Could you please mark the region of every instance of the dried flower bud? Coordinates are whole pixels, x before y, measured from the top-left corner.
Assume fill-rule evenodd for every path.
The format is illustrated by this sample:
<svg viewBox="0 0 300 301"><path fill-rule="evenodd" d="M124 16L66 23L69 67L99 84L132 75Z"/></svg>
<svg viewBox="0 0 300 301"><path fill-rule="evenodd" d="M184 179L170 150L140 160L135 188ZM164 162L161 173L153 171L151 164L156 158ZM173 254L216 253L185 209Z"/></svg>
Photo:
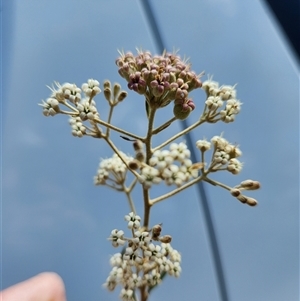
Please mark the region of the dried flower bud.
<svg viewBox="0 0 300 301"><path fill-rule="evenodd" d="M235 188L234 188L230 190L231 195L235 197L238 197L241 193L241 191L239 189Z"/></svg>
<svg viewBox="0 0 300 301"><path fill-rule="evenodd" d="M162 227L160 226L163 224L157 224L159 225L155 225L152 229L152 238L155 240L157 240L160 235L161 231L162 231Z"/></svg>
<svg viewBox="0 0 300 301"><path fill-rule="evenodd" d="M172 241L172 237L169 235L164 235L166 236L159 237L159 241L165 243L170 243Z"/></svg>
<svg viewBox="0 0 300 301"><path fill-rule="evenodd" d="M133 170L137 170L139 167L140 166L139 161L135 160L131 161L128 163L129 168Z"/></svg>
<svg viewBox="0 0 300 301"><path fill-rule="evenodd" d="M143 142L139 140L135 140L133 143L134 150L137 152L137 151L141 151L143 148Z"/></svg>

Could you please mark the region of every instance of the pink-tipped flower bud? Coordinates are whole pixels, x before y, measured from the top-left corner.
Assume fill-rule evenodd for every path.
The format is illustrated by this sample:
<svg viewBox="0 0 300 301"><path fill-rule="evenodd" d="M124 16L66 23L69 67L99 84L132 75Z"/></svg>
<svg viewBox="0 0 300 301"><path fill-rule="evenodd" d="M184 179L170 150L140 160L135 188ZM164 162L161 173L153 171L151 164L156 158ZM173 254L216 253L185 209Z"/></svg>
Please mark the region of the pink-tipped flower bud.
<svg viewBox="0 0 300 301"><path fill-rule="evenodd" d="M181 120L183 120L187 118L189 116L190 112L194 110L195 108L195 106L192 100L190 99L176 99L174 102L175 106L174 104L173 112L175 117Z"/></svg>

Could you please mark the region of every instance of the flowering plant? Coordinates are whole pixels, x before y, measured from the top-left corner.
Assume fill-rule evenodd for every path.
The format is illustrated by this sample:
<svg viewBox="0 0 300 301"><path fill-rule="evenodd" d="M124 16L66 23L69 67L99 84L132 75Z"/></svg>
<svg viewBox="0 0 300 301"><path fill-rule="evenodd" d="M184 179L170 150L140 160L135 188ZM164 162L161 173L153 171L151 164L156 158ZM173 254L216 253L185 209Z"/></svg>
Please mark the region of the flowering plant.
<svg viewBox="0 0 300 301"><path fill-rule="evenodd" d="M104 286L112 292L118 284L122 287L120 295L121 300L137 300L146 301L151 290L159 284L166 275L178 277L181 272L181 254L171 246L172 235L162 235L162 224L150 226L150 211L154 205L175 195L201 181L207 182L215 186L219 186L229 191L231 195L241 202L253 206L257 204L256 200L243 194L243 190L257 190L260 186L259 182L247 179L232 188L209 177L215 172L226 171L234 175L240 173L243 164L238 159L242 153L238 146L230 143L222 136L215 136L209 141L203 139L196 142L201 158L201 162L192 162L190 158L191 153L184 141L177 140L204 123L233 122L241 107L241 102L237 100L235 86L220 85L210 78L203 82L199 79L202 75L191 70L191 65L187 60L183 60L175 53L165 53L153 56L150 52L141 50L136 54L122 52L116 62L120 76L126 80L129 89L141 95L145 101L145 114L148 121L147 129L144 138L112 124L112 117L115 107L121 104L128 95L119 84L112 85L108 80L103 83L103 94L109 105L109 112L106 121L99 114L94 97L101 92L98 80L90 79L79 88L74 84L66 83L62 85L56 82L51 89L52 95L41 104L44 116L54 116L58 114L68 114L73 136L78 137L89 136L102 139L109 145L113 152L112 157L101 161L94 181L95 185L105 185L126 195L131 212L125 216L130 235L126 236L123 230L112 229L109 239L114 247L123 246L122 250L111 257L110 261L112 268ZM164 131L176 121L186 119L195 108L195 104L188 94L199 87L205 91L206 97L202 113L195 123L156 146L152 146L152 137ZM132 143L134 155L130 156L124 153L115 145L110 136L111 131L117 132L126 140ZM131 192L137 185L141 185L144 208L143 219L137 214ZM162 108L167 109L173 105L173 117L155 128L155 113ZM150 197L151 188L163 182L170 187L169 191L155 198ZM128 184L130 172L134 177ZM208 159L208 152L212 153Z"/></svg>

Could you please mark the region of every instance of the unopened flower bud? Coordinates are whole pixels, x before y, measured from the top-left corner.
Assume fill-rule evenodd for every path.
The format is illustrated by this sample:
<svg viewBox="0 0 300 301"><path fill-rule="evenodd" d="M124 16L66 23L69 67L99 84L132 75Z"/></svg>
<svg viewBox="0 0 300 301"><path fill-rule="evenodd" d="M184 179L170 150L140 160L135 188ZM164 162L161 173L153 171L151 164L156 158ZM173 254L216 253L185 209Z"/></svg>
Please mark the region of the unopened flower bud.
<svg viewBox="0 0 300 301"><path fill-rule="evenodd" d="M230 190L231 195L235 197L238 197L241 193L241 191L239 189L235 188L234 188Z"/></svg>
<svg viewBox="0 0 300 301"><path fill-rule="evenodd" d="M241 194L237 196L237 198L240 202L245 203L247 203L247 197Z"/></svg>
<svg viewBox="0 0 300 301"><path fill-rule="evenodd" d="M121 88L120 84L116 83L115 82L113 89L114 100L115 99L116 99L119 93Z"/></svg>
<svg viewBox="0 0 300 301"><path fill-rule="evenodd" d="M103 90L106 100L108 100L110 103L111 97L111 89L109 88L104 88L104 92Z"/></svg>
<svg viewBox="0 0 300 301"><path fill-rule="evenodd" d="M189 115L191 111L192 110L186 109L188 110L183 110L183 108L182 104L175 104L173 110L174 116L178 119L182 120L186 119Z"/></svg>
<svg viewBox="0 0 300 301"><path fill-rule="evenodd" d="M256 190L260 188L260 183L257 181L250 180L246 180L242 182L241 182L239 186L241 188L248 190Z"/></svg>
<svg viewBox="0 0 300 301"><path fill-rule="evenodd" d="M249 205L249 206L253 206L257 205L257 201L253 198L248 197L243 195L240 195L236 198L243 203L245 203Z"/></svg>
<svg viewBox="0 0 300 301"><path fill-rule="evenodd" d="M247 197L247 204L250 206L256 206L258 202L253 198Z"/></svg>
<svg viewBox="0 0 300 301"><path fill-rule="evenodd" d="M143 150L139 151L137 151L135 157L139 162L144 162L145 160L145 155Z"/></svg>
<svg viewBox="0 0 300 301"><path fill-rule="evenodd" d="M127 92L125 91L121 91L121 92L118 96L117 101L120 102L124 100L127 96Z"/></svg>
<svg viewBox="0 0 300 301"><path fill-rule="evenodd" d="M107 88L111 89L109 88L111 88L111 84L109 80L105 80L103 84L104 89Z"/></svg>
<svg viewBox="0 0 300 301"><path fill-rule="evenodd" d="M172 237L169 235L164 235L166 236L159 237L159 241L163 243L170 243L172 241Z"/></svg>

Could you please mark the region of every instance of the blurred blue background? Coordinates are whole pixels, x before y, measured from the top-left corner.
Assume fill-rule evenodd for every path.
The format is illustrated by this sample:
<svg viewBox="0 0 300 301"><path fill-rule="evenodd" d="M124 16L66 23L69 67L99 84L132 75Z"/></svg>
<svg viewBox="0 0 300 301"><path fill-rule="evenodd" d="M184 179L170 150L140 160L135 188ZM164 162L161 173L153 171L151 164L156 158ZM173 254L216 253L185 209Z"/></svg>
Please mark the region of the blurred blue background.
<svg viewBox="0 0 300 301"><path fill-rule="evenodd" d="M101 158L110 157L112 153L103 141L85 137L81 139L72 137L67 117L45 118L37 104L51 94L46 86L54 81L75 83L79 86L89 78L117 81L126 89L126 82L118 76L115 60L118 56L117 49L134 51L137 47L156 52L154 43L142 9L138 1L97 0L75 1L3 0L2 61L2 279L2 289L41 272L50 270L59 273L65 282L68 300L73 301L117 300L119 292L110 293L101 287L110 271L109 256L117 252L106 239L114 228L127 228L123 218L129 210L124 196L104 187L95 187L92 182ZM179 54L190 58L193 70L211 75L221 84L237 85L238 97L243 103L242 110L235 123L203 125L192 133L193 141L223 133L230 142L239 144L243 153L244 168L241 175L217 174L215 178L232 186L248 178L261 181L261 190L248 194L259 201L259 206L252 208L241 204L222 189L206 185L219 242L230 300L235 301L271 300L276 301L297 301L299 296L299 77L295 58L288 47L284 36L265 5L261 1L217 0L190 0L183 2L151 1L164 40L169 50L180 49ZM178 279L169 277L158 289L154 290L150 300L178 300L195 298L202 301L219 300L206 229L196 192L193 188L154 207L151 218L152 225L163 221L163 232L173 236L173 246L182 253L182 276ZM144 101L131 90L127 99L116 110L112 123L142 136L145 132ZM189 122L201 111L204 100L204 92L198 90L192 93L197 110ZM101 94L96 99L99 112L103 117L109 111L106 102ZM114 135L115 143L126 153L131 152L131 144ZM158 143L181 129L177 123L154 141ZM157 124L172 114L168 108L158 113ZM142 215L142 201L138 190L134 195L138 211ZM153 195L160 194L158 188Z"/></svg>

